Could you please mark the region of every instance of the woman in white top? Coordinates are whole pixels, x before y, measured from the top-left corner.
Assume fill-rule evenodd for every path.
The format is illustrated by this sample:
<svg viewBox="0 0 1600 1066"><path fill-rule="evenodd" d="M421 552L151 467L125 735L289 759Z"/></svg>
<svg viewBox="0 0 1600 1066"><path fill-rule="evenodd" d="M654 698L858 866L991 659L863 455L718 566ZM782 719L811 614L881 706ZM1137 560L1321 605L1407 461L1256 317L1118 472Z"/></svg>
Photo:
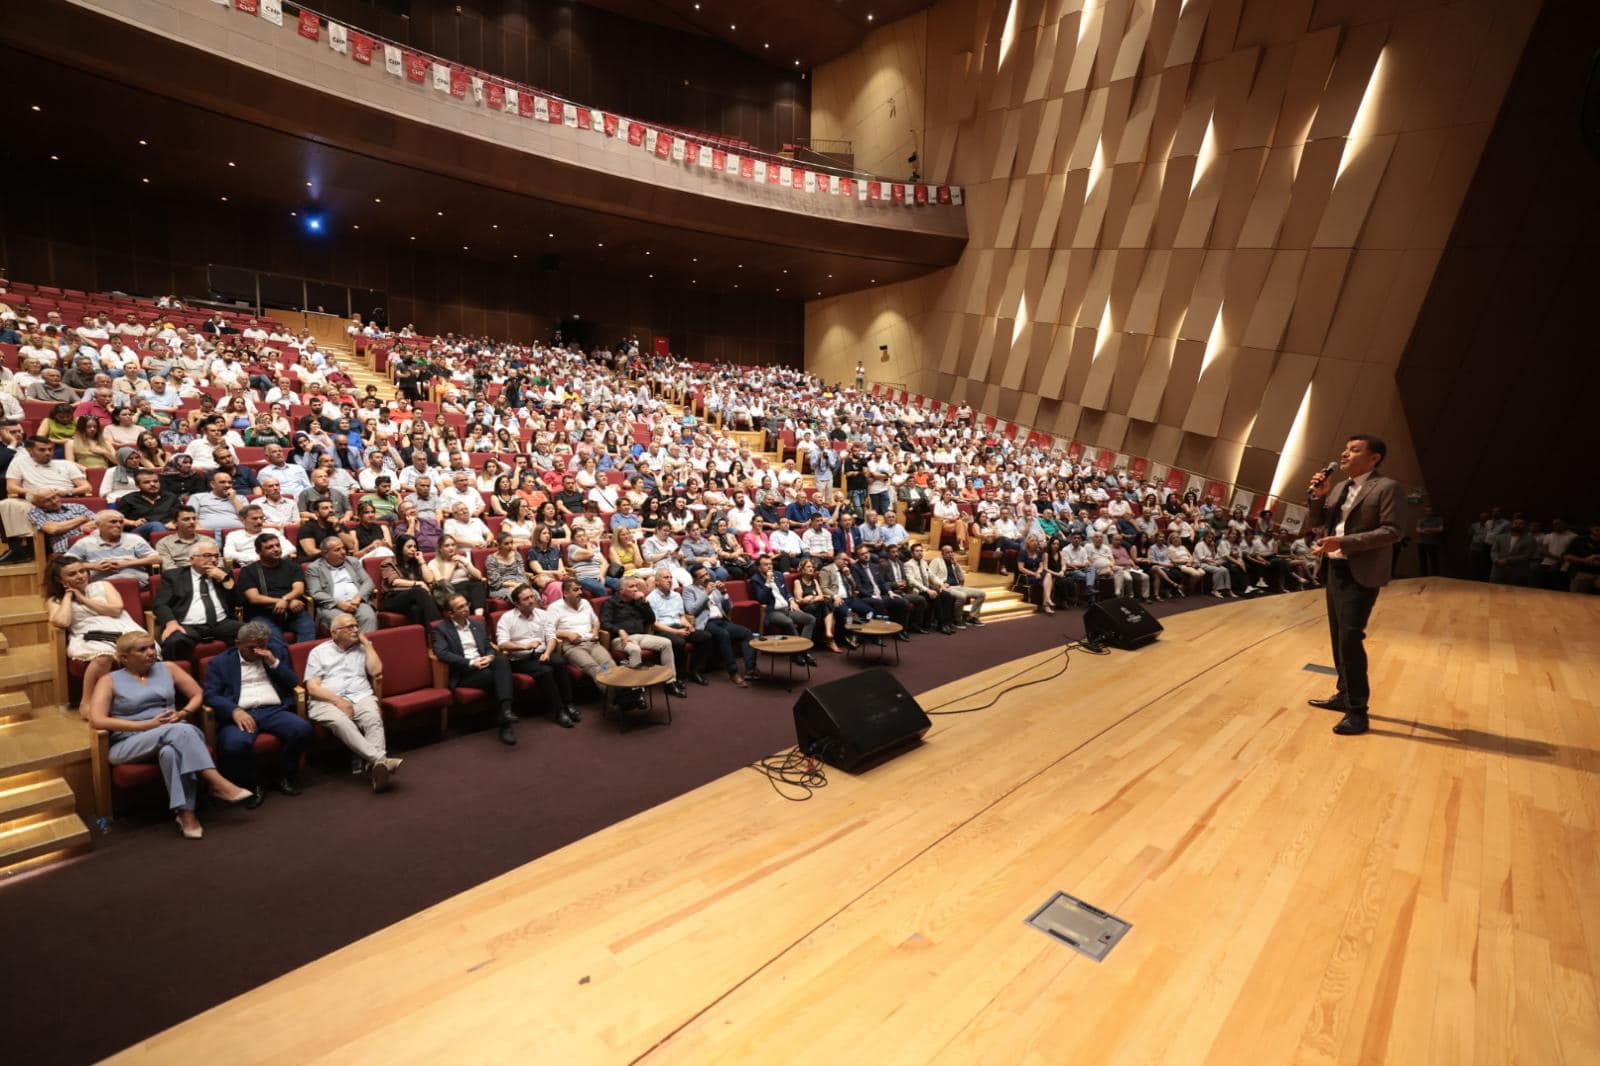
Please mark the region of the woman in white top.
<svg viewBox="0 0 1600 1066"><path fill-rule="evenodd" d="M1190 551L1183 543L1178 533L1168 531L1168 550L1171 568L1179 571L1189 579L1185 583L1185 593L1194 592L1200 581L1205 578L1205 571L1196 565Z"/></svg>
<svg viewBox="0 0 1600 1066"><path fill-rule="evenodd" d="M436 600L440 599L438 585L444 583L451 585L455 592L466 597L475 614L482 616L487 596L487 586L483 573L472 564L469 553L465 552L453 537L447 534L440 537L436 556L422 565L424 577L434 589Z"/></svg>
<svg viewBox="0 0 1600 1066"><path fill-rule="evenodd" d="M86 704L100 678L115 667L116 640L124 633L141 632L144 628L127 613L121 594L109 581L89 581L90 570L86 564L70 556L58 555L51 563L46 575L47 605L50 623L67 632L66 652L69 659L87 664L82 691L82 704Z"/></svg>
<svg viewBox="0 0 1600 1066"><path fill-rule="evenodd" d="M1193 554L1194 565L1199 566L1211 579L1211 596L1218 598L1232 598L1231 583L1231 573L1217 561L1216 535L1208 530L1196 545Z"/></svg>

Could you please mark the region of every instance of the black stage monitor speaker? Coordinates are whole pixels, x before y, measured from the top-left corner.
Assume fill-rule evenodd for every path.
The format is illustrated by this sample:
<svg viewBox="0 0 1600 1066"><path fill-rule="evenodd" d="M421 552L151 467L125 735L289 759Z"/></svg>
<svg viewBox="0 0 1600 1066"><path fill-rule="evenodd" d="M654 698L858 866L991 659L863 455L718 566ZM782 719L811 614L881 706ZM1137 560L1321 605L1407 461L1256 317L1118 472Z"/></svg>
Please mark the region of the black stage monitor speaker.
<svg viewBox="0 0 1600 1066"><path fill-rule="evenodd" d="M847 772L857 772L890 756L918 740L932 724L917 702L890 671L875 669L806 689L793 708L799 749Z"/></svg>
<svg viewBox="0 0 1600 1066"><path fill-rule="evenodd" d="M1085 633L1089 640L1126 650L1132 650L1154 641L1164 627L1135 600L1119 597L1091 604L1084 612Z"/></svg>

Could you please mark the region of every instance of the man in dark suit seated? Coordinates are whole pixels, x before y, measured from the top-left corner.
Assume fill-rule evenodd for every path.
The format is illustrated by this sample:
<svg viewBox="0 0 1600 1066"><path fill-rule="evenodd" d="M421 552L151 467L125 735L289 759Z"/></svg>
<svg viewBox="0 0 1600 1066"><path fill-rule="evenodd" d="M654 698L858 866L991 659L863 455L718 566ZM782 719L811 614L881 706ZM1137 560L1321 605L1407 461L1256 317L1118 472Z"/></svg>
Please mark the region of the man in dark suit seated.
<svg viewBox="0 0 1600 1066"><path fill-rule="evenodd" d="M815 643L813 635L818 619L811 614L798 608L789 594L789 587L783 574L775 572L771 555L763 555L757 559L757 572L748 580L752 597L764 607L764 625L768 630L783 635L798 635ZM794 656L795 662L814 667L817 661L807 652Z"/></svg>
<svg viewBox="0 0 1600 1066"><path fill-rule="evenodd" d="M214 716L218 749L217 758L227 777L255 793L245 804L251 809L260 805L265 794L258 779L253 749L257 735L264 733L277 737L281 744L279 763L269 782L280 793L291 796L300 794L296 779L301 755L314 732L310 722L296 714L296 678L286 650L266 623L254 620L238 628L235 647L214 658L205 670L204 701Z"/></svg>
<svg viewBox="0 0 1600 1066"><path fill-rule="evenodd" d="M874 613L885 614L893 621L904 628L895 635L897 640L909 642L911 638L907 629L911 612L909 601L892 591L891 584L879 565L872 561L868 547L862 544L857 552L855 563L848 568L857 591L857 596L867 602Z"/></svg>
<svg viewBox="0 0 1600 1066"><path fill-rule="evenodd" d="M512 706L512 682L510 665L505 656L494 650L483 622L472 615L469 601L463 595L455 595L448 600L446 617L433 626L432 645L435 656L448 667L449 688L467 687L491 692L499 710L499 740L509 746L517 744L515 728L516 716Z"/></svg>
<svg viewBox="0 0 1600 1066"><path fill-rule="evenodd" d="M215 541L205 540L198 543L191 554L188 567L163 573L161 583L153 601L163 659L168 661L187 662L198 644L207 641L234 642L241 624L234 616L240 602L232 574L218 565L220 553Z"/></svg>

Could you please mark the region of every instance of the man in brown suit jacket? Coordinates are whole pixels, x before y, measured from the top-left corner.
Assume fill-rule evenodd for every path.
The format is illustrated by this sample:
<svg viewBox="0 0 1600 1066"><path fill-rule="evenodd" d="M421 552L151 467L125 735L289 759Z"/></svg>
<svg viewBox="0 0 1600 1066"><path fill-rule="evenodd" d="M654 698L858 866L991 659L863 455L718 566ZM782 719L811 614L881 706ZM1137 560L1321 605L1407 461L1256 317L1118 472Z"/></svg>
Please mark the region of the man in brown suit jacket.
<svg viewBox="0 0 1600 1066"><path fill-rule="evenodd" d="M1366 625L1380 590L1391 578L1394 545L1402 536L1404 499L1401 484L1376 472L1387 452L1383 440L1369 435L1354 435L1347 440L1338 465L1347 478L1336 485L1321 471L1312 479L1308 524L1324 527L1324 534L1313 549L1320 559L1320 576L1325 585L1332 646L1339 686L1333 698L1308 701L1315 707L1342 711L1345 715L1332 731L1340 735L1357 735L1368 731L1369 689L1364 641Z"/></svg>

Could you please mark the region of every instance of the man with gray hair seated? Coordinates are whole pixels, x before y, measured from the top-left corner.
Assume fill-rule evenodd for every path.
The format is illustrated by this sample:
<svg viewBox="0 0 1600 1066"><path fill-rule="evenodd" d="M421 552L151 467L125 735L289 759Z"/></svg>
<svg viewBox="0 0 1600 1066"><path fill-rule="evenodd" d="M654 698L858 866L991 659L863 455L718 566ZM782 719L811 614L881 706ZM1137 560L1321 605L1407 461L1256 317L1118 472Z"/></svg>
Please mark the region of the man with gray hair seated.
<svg viewBox="0 0 1600 1066"><path fill-rule="evenodd" d="M403 760L387 756L386 739L375 686L381 683L383 665L368 637L360 631L357 617L342 611L334 614L329 627L332 639L319 644L308 656L304 678L308 717L328 729L353 753L352 773L366 773L375 793L388 790L391 775L399 769Z"/></svg>
<svg viewBox="0 0 1600 1066"><path fill-rule="evenodd" d="M259 806L265 793L258 782L254 745L259 734L266 733L279 738L282 748L270 782L278 792L291 796L300 794L297 779L300 756L313 735L312 725L295 712L297 680L286 650L268 626L257 620L238 627L235 646L210 660L205 669L204 699L215 720L219 764L229 767L229 779L252 790L254 796L244 804L250 809Z"/></svg>
<svg viewBox="0 0 1600 1066"><path fill-rule="evenodd" d="M330 629L335 615L341 612L351 614L356 618L360 633L374 632L378 627L377 614L373 606L374 586L362 563L350 558L344 541L338 537L328 537L322 542L322 556L306 568L307 588L316 604L318 622Z"/></svg>

